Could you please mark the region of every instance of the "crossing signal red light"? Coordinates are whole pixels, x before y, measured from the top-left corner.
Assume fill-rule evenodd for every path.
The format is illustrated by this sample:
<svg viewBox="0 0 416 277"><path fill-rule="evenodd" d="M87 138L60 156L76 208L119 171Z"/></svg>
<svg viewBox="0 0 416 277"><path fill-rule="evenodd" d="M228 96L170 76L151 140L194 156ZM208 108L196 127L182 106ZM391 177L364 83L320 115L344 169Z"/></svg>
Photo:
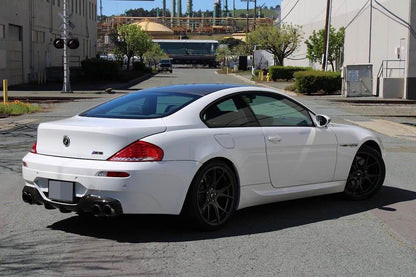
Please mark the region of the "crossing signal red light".
<svg viewBox="0 0 416 277"><path fill-rule="evenodd" d="M54 47L58 49L62 49L64 46L64 40L60 38L56 38L53 42Z"/></svg>
<svg viewBox="0 0 416 277"><path fill-rule="evenodd" d="M67 43L68 48L73 49L77 49L80 45L79 41L77 40L79 39L69 39Z"/></svg>

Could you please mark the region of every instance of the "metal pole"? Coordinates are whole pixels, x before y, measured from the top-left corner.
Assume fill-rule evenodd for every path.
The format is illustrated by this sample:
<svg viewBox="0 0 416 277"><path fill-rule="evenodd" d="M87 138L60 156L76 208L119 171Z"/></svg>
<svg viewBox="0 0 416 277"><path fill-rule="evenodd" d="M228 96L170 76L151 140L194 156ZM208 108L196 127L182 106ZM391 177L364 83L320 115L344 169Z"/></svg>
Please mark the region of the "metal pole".
<svg viewBox="0 0 416 277"><path fill-rule="evenodd" d="M369 41L368 58L368 63L371 63L371 59L372 45L372 29L373 7L373 0L370 0L370 15L369 32Z"/></svg>
<svg viewBox="0 0 416 277"><path fill-rule="evenodd" d="M327 0L326 20L325 27L325 38L324 51L324 55L322 65L322 69L323 71L327 71L328 56L329 48L330 27L330 17L332 1L331 0Z"/></svg>
<svg viewBox="0 0 416 277"><path fill-rule="evenodd" d="M70 85L70 72L68 60L67 46L68 36L68 25L69 23L67 11L68 7L68 0L63 0L63 22L64 20L63 29L63 38L64 42L63 55L63 60L64 76L62 93L71 93L73 92Z"/></svg>
<svg viewBox="0 0 416 277"><path fill-rule="evenodd" d="M256 26L256 20L257 6L256 1L258 0L254 0L254 15L253 19L254 17L253 30L255 30Z"/></svg>
<svg viewBox="0 0 416 277"><path fill-rule="evenodd" d="M3 81L3 102L5 105L8 101L8 81L9 80L5 79Z"/></svg>
<svg viewBox="0 0 416 277"><path fill-rule="evenodd" d="M246 37L249 31L249 0L247 0L247 6L246 21Z"/></svg>

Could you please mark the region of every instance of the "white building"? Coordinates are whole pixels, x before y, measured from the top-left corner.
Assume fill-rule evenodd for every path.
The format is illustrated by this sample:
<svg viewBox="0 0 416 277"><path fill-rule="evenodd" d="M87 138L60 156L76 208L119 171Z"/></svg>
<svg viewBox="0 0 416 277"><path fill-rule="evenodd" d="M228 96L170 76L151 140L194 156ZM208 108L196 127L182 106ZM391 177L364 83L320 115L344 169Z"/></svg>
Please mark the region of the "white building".
<svg viewBox="0 0 416 277"><path fill-rule="evenodd" d="M60 15L63 11L63 0L1 0L0 17L0 80L8 79L10 85L24 83L46 78L46 68L62 67L63 50L53 47L53 39L61 37L61 26L63 21ZM80 47L74 50L69 50L70 66L80 66L80 61L88 57L95 57L96 51L95 47L97 34L96 20L97 14L97 0L66 0L69 8L69 13L73 13L70 19L74 27L71 31L71 37L79 39Z"/></svg>
<svg viewBox="0 0 416 277"><path fill-rule="evenodd" d="M331 25L337 29L341 27L346 27L344 50L344 66L350 65L369 64L373 65L373 85L372 94L387 98L395 98L416 99L416 0L332 0ZM309 38L313 30L323 29L325 25L325 20L327 0L282 0L282 21L302 26L305 40ZM306 57L306 46L303 42L300 49L285 62L286 65L294 65L311 66L310 61Z"/></svg>

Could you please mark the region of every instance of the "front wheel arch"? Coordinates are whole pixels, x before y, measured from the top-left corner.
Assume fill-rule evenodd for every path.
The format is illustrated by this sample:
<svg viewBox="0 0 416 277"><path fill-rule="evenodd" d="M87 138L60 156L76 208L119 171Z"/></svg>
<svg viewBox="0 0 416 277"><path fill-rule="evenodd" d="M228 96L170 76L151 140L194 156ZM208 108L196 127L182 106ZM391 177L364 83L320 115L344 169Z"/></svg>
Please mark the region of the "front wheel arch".
<svg viewBox="0 0 416 277"><path fill-rule="evenodd" d="M358 150L353 160L349 173L343 194L344 198L352 200L361 200L368 199L379 191L385 180L386 170L384 161L382 155L381 150L378 146L378 144L373 141L364 143Z"/></svg>

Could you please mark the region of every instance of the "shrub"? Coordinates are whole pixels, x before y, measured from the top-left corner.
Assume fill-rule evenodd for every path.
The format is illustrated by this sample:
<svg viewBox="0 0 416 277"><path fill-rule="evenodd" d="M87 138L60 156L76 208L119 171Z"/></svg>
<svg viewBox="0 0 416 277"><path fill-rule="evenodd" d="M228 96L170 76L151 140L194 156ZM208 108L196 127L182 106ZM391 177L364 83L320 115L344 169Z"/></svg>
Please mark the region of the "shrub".
<svg viewBox="0 0 416 277"><path fill-rule="evenodd" d="M84 72L87 79L92 79L97 80L101 79L110 80L115 80L119 78L120 63L116 61L111 61L103 59L97 58L93 58L91 59L86 59L81 62L81 66Z"/></svg>
<svg viewBox="0 0 416 277"><path fill-rule="evenodd" d="M296 89L295 85L291 85L287 86L283 89L287 91L292 91L292 92L296 91Z"/></svg>
<svg viewBox="0 0 416 277"><path fill-rule="evenodd" d="M301 93L305 93L309 94L317 92L321 90L327 93L331 93L336 91L341 90L341 74L338 72L333 72L311 71L302 71L294 73L295 81L295 87L297 91Z"/></svg>
<svg viewBox="0 0 416 277"><path fill-rule="evenodd" d="M133 71L137 71L144 72L146 71L146 65L142 62L138 61L134 61L132 65L133 65Z"/></svg>
<svg viewBox="0 0 416 277"><path fill-rule="evenodd" d="M313 69L309 67L304 67L284 66L271 66L269 69L269 75L272 80L275 81L278 79L292 80L294 77L294 73L300 71L309 71Z"/></svg>
<svg viewBox="0 0 416 277"><path fill-rule="evenodd" d="M258 78L260 73L261 72L264 70L260 69L255 69L254 72L255 77Z"/></svg>
<svg viewBox="0 0 416 277"><path fill-rule="evenodd" d="M4 114L17 115L28 113L32 113L36 112L41 111L41 107L37 105L30 105L32 104L22 102L18 100L14 100L16 101L4 103L0 103L0 114Z"/></svg>

